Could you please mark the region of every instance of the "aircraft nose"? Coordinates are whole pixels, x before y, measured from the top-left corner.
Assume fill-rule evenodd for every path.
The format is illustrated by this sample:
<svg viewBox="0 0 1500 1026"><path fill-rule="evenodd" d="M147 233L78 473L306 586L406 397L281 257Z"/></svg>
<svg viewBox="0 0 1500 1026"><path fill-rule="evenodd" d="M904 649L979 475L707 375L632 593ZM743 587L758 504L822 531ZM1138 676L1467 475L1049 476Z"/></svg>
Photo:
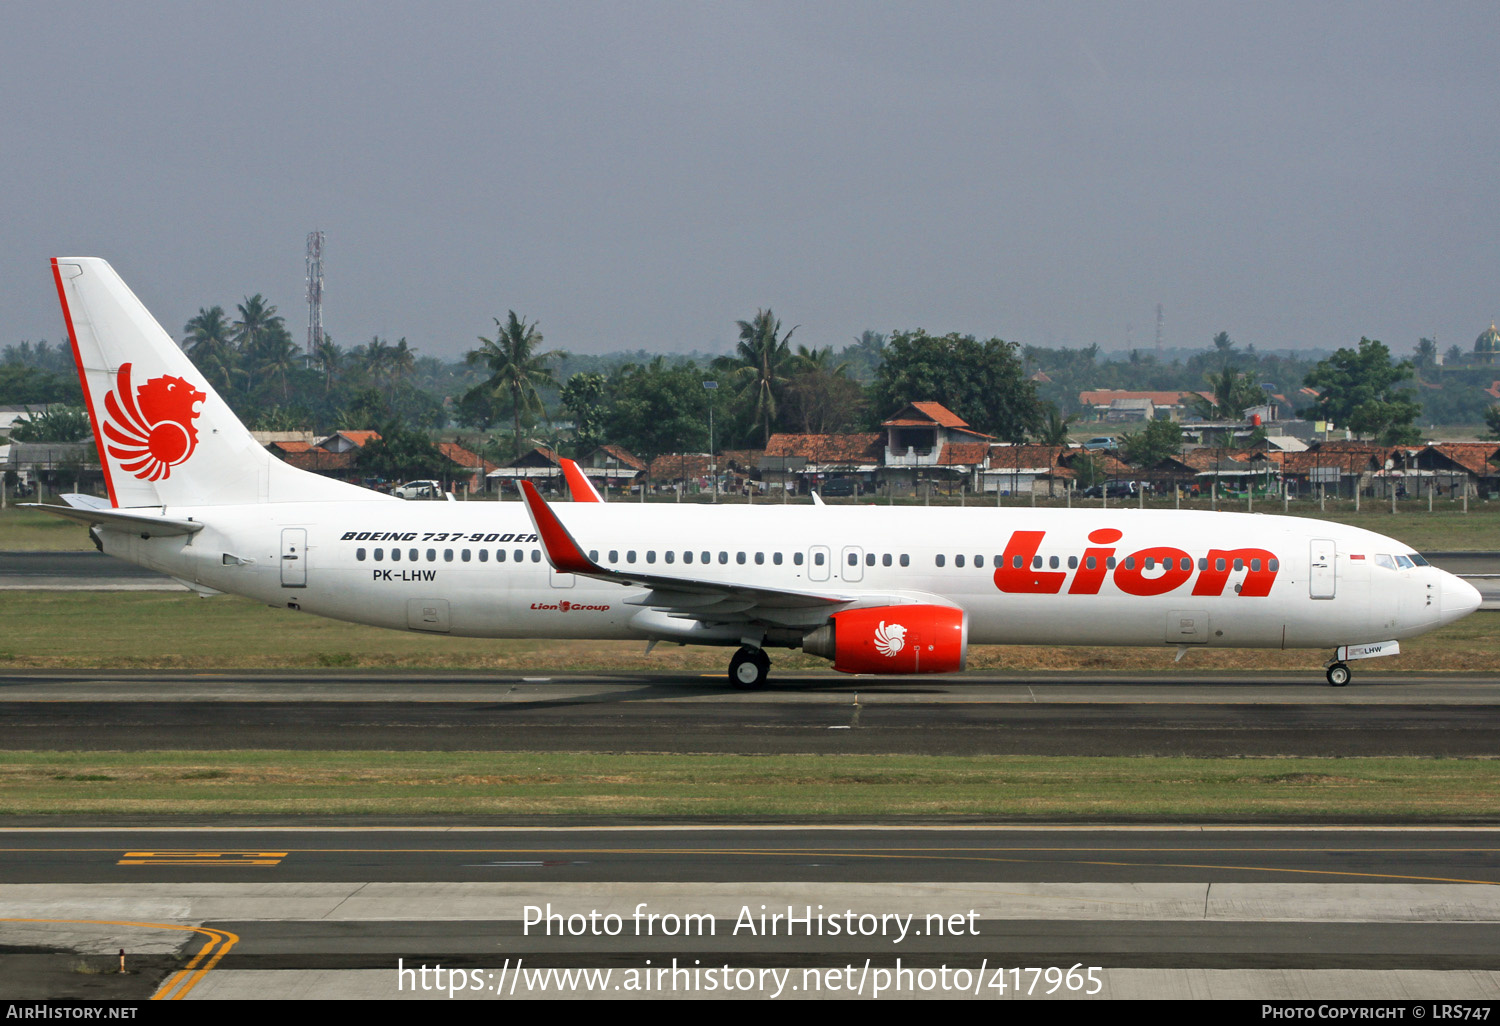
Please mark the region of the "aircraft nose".
<svg viewBox="0 0 1500 1026"><path fill-rule="evenodd" d="M1450 573L1444 572L1441 593L1441 611L1442 619L1446 624L1455 621L1475 611L1481 603L1482 599L1481 593L1470 583Z"/></svg>

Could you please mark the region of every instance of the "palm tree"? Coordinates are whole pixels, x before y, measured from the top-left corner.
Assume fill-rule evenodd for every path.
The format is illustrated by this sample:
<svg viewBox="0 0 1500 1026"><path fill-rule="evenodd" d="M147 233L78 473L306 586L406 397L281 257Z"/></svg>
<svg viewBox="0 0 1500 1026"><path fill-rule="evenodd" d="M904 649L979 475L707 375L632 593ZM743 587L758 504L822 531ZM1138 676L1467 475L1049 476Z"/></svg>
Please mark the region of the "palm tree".
<svg viewBox="0 0 1500 1026"><path fill-rule="evenodd" d="M237 306L240 316L233 326L233 337L242 352L252 351L266 335L279 329L284 331L284 319L277 314L277 308L267 303L261 294L257 293Z"/></svg>
<svg viewBox="0 0 1500 1026"><path fill-rule="evenodd" d="M1206 376L1213 395L1212 400L1197 396L1191 401L1195 411L1206 419L1228 421L1241 419L1246 408L1258 405L1265 400L1263 393L1252 380L1248 371L1241 373L1227 366L1222 373L1217 375L1210 373Z"/></svg>
<svg viewBox="0 0 1500 1026"><path fill-rule="evenodd" d="M522 413L532 411L543 412L538 390L539 386L557 384L547 362L566 355L560 351L536 352L543 339L536 322L528 324L511 310L506 323L494 318L497 330L494 340L479 336L480 348L465 353L465 360L472 365L484 365L490 374L488 380L470 391L484 390L492 399L500 399L503 393L508 393L513 416L513 440L516 457L520 455L521 436L520 425Z"/></svg>
<svg viewBox="0 0 1500 1026"><path fill-rule="evenodd" d="M716 360L715 367L731 372L740 383L741 396L747 400L746 405L762 430L764 444L768 442L777 410L777 404L791 359L789 341L795 331L795 326L784 335L780 334L781 323L769 309L759 310L752 321L738 321L740 339L734 355Z"/></svg>
<svg viewBox="0 0 1500 1026"><path fill-rule="evenodd" d="M326 333L315 345L312 355L313 364L323 373L325 394L332 392L337 376L344 359L344 352Z"/></svg>
<svg viewBox="0 0 1500 1026"><path fill-rule="evenodd" d="M1070 427L1078 418L1076 414L1064 416L1056 404L1048 403L1045 408L1045 412L1041 427L1036 432L1034 436L1038 442L1048 445L1068 445Z"/></svg>
<svg viewBox="0 0 1500 1026"><path fill-rule="evenodd" d="M232 339L233 332L222 307L216 305L208 309L200 308L198 315L188 321L184 328L183 347L216 390L227 393L236 370L237 356Z"/></svg>

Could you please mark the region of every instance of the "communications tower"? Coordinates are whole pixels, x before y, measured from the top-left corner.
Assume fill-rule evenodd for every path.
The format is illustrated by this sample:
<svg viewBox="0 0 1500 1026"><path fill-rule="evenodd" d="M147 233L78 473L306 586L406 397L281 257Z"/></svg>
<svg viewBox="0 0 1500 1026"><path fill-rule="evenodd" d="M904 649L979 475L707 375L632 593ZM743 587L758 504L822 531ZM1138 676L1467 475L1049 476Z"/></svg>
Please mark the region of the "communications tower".
<svg viewBox="0 0 1500 1026"><path fill-rule="evenodd" d="M309 320L306 352L309 359L313 359L317 346L323 341L322 308L323 286L322 253L324 242L324 232L315 230L307 235L306 248L306 273L308 312Z"/></svg>

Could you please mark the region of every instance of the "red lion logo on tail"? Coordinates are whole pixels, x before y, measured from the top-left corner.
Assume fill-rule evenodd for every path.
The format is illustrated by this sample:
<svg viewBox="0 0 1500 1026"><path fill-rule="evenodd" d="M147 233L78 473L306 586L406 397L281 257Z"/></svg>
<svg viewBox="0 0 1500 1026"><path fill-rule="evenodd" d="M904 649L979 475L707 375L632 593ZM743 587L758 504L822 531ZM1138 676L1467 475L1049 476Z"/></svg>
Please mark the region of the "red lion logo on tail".
<svg viewBox="0 0 1500 1026"><path fill-rule="evenodd" d="M171 468L185 462L195 450L198 438L194 422L200 413L195 407L207 397L182 377L162 376L149 380L133 392L131 386L131 363L120 365L115 388L107 394L105 402L108 418L102 427L109 453L121 462L122 469L143 480L155 481L169 478Z"/></svg>

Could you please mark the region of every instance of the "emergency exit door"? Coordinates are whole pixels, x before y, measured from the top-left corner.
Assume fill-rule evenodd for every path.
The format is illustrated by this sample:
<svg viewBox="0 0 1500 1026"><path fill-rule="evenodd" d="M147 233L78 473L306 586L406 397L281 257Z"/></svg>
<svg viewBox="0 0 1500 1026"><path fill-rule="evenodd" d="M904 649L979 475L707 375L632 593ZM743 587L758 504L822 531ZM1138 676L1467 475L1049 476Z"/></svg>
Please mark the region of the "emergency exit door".
<svg viewBox="0 0 1500 1026"><path fill-rule="evenodd" d="M287 528L282 530L281 541L281 586L286 587L306 587L307 571L306 544L307 530L298 528Z"/></svg>

